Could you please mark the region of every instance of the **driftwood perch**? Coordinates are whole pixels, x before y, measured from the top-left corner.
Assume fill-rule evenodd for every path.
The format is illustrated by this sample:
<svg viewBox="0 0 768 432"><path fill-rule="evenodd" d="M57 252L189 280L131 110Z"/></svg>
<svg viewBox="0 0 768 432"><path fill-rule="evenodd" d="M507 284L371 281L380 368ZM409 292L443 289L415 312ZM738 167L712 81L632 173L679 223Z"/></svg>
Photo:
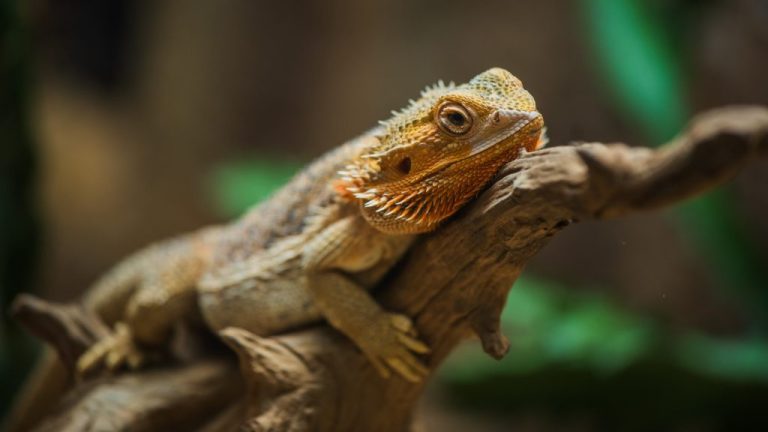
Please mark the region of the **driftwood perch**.
<svg viewBox="0 0 768 432"><path fill-rule="evenodd" d="M422 337L433 349L425 360L433 372L458 343L473 333L480 337L484 351L500 359L510 347L499 328L499 317L508 292L528 261L546 244L550 237L575 221L613 217L656 208L693 196L731 178L751 160L768 156L768 109L757 107L733 107L712 111L697 117L680 137L659 150L615 144L586 143L550 148L527 154L503 168L495 183L451 222L422 239L381 285L379 297L386 308L411 315ZM410 430L414 409L425 384L411 384L397 377L383 381L353 344L324 324L293 333L264 339L237 328L224 329L221 337L239 358L239 372L234 360L220 353L78 384L46 415L40 430L165 430L170 425L209 431L237 429L263 431L387 431ZM35 334L54 344L67 366L102 329L76 308L39 302L27 297L17 302L18 319Z"/></svg>

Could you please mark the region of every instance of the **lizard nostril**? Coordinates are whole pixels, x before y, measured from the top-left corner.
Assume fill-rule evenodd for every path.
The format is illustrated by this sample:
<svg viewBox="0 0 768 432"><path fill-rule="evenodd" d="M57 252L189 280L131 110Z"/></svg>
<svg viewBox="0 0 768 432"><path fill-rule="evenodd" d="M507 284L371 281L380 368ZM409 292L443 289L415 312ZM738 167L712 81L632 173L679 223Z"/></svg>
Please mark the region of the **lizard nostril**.
<svg viewBox="0 0 768 432"><path fill-rule="evenodd" d="M501 119L500 113L501 112L497 111L493 114L493 122L495 123L499 123Z"/></svg>

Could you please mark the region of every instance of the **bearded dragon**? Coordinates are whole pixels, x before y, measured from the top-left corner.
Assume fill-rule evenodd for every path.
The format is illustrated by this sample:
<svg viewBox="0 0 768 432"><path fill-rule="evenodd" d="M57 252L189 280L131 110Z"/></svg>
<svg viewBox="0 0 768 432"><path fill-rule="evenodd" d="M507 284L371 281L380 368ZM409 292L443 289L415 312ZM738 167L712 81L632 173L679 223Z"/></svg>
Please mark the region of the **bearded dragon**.
<svg viewBox="0 0 768 432"><path fill-rule="evenodd" d="M229 225L211 227L153 245L130 256L99 280L85 297L84 304L115 330L83 354L77 364L79 374L105 367L113 370L125 366L138 367L147 359L147 353L168 343L176 322L198 315L212 332L232 326L243 328L263 337L323 319L354 342L384 378L394 372L410 381L420 381L429 372L418 358L430 350L418 337L409 317L382 308L369 292L410 246L418 234L432 231L480 192L502 166L524 151L533 151L544 143L544 124L534 100L516 77L501 68L493 68L460 85L439 83L424 90L419 98L372 130L319 158L269 199Z"/></svg>

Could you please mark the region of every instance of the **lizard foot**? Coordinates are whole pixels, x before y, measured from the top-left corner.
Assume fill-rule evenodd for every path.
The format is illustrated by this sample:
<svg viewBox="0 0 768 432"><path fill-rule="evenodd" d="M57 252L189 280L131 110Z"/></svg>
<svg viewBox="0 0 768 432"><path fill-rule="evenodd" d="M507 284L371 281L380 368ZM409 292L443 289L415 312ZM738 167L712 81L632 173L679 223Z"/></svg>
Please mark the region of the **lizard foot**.
<svg viewBox="0 0 768 432"><path fill-rule="evenodd" d="M413 382L419 382L430 372L414 354L424 354L429 352L429 347L418 339L411 319L405 315L393 313L382 313L374 322L371 331L366 337L364 343L360 344L361 349L383 378L390 378L392 369L407 380Z"/></svg>
<svg viewBox="0 0 768 432"><path fill-rule="evenodd" d="M124 323L117 323L115 327L115 331L92 346L89 350L82 354L77 363L76 372L79 377L85 376L99 369L105 368L112 373L125 365L132 369L136 369L142 366L147 361L147 353L137 346L133 338L129 327Z"/></svg>

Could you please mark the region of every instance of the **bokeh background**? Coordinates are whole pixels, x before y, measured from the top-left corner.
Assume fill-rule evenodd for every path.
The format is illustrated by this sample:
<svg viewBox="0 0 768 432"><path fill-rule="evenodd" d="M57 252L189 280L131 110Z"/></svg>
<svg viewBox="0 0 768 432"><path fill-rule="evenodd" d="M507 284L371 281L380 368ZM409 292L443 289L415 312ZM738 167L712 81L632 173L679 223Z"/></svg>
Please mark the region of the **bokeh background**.
<svg viewBox="0 0 768 432"><path fill-rule="evenodd" d="M10 299L23 289L60 301L72 300L120 257L154 240L232 218L279 186L306 162L372 126L436 79L463 81L492 66L504 67L520 77L535 97L548 125L553 146L576 141L620 141L656 147L675 134L693 113L723 104L768 103L768 3L764 0L625 0L353 1L298 2L143 0L2 0L0 8L0 407L5 410L39 347L10 322L6 313ZM768 430L768 162L750 167L728 186L673 209L605 223L583 223L563 231L534 261L510 294L503 325L513 344L510 354L500 363L484 356L476 343L468 343L443 367L419 410L424 425L435 431Z"/></svg>

